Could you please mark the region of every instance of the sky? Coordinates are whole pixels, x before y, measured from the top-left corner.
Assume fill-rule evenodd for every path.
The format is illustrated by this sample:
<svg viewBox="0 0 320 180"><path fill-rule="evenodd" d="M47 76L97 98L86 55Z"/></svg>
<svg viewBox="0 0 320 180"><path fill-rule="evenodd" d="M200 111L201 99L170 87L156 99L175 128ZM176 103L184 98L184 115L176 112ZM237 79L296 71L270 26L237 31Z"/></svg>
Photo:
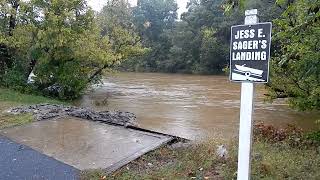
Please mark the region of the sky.
<svg viewBox="0 0 320 180"><path fill-rule="evenodd" d="M94 10L99 11L101 10L107 0L88 0L89 7L90 5ZM186 7L189 0L176 0L179 8L178 11L178 16L179 18L182 13L187 11ZM129 1L133 6L136 5L137 1L138 0L129 0Z"/></svg>

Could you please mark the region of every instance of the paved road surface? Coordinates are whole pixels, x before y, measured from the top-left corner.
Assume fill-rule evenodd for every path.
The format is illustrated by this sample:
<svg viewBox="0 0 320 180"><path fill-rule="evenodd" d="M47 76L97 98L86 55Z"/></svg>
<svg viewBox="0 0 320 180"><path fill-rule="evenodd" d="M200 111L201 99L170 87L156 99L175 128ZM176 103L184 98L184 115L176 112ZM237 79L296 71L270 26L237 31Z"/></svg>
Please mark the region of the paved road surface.
<svg viewBox="0 0 320 180"><path fill-rule="evenodd" d="M78 179L79 170L38 152L24 145L19 144L5 137L0 136L0 179L3 180L69 180Z"/></svg>

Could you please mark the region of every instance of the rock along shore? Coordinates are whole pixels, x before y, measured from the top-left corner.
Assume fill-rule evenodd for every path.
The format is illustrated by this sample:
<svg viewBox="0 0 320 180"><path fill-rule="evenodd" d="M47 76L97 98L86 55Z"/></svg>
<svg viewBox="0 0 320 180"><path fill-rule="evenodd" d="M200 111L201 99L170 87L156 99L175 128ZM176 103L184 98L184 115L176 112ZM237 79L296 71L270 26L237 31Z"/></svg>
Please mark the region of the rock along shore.
<svg viewBox="0 0 320 180"><path fill-rule="evenodd" d="M83 119L108 123L119 125L127 127L128 126L137 126L136 122L136 118L135 114L129 112L113 111L107 111L99 112L84 108L81 108L73 106L68 106L52 104L37 104L39 105L22 106L10 109L8 112L9 113L15 114L32 113L37 121L40 121L54 118L58 118L68 116L75 117Z"/></svg>

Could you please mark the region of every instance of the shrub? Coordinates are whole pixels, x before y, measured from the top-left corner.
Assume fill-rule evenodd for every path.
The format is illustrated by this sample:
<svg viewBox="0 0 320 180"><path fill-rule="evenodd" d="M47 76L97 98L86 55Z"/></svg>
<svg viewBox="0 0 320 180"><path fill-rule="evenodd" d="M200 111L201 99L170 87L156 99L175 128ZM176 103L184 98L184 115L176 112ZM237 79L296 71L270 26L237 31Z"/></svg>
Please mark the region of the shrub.
<svg viewBox="0 0 320 180"><path fill-rule="evenodd" d="M303 131L295 126L293 125L287 125L287 127L285 128L277 128L271 125L266 125L263 123L259 123L254 126L254 137L256 138L260 138L264 140L266 140L270 142L279 142L287 140L296 140L300 138L301 139L303 135Z"/></svg>
<svg viewBox="0 0 320 180"><path fill-rule="evenodd" d="M314 141L315 141L315 142L320 144L320 130L317 131L309 133L306 135L307 139Z"/></svg>
<svg viewBox="0 0 320 180"><path fill-rule="evenodd" d="M317 131L309 133L303 132L302 129L298 128L297 127L293 125L289 125L288 124L286 128L277 128L271 125L266 125L262 123L261 123L254 126L254 135L255 141L264 141L270 143L284 143L292 147L306 148L310 147L314 147L314 145L320 145L320 131Z"/></svg>

